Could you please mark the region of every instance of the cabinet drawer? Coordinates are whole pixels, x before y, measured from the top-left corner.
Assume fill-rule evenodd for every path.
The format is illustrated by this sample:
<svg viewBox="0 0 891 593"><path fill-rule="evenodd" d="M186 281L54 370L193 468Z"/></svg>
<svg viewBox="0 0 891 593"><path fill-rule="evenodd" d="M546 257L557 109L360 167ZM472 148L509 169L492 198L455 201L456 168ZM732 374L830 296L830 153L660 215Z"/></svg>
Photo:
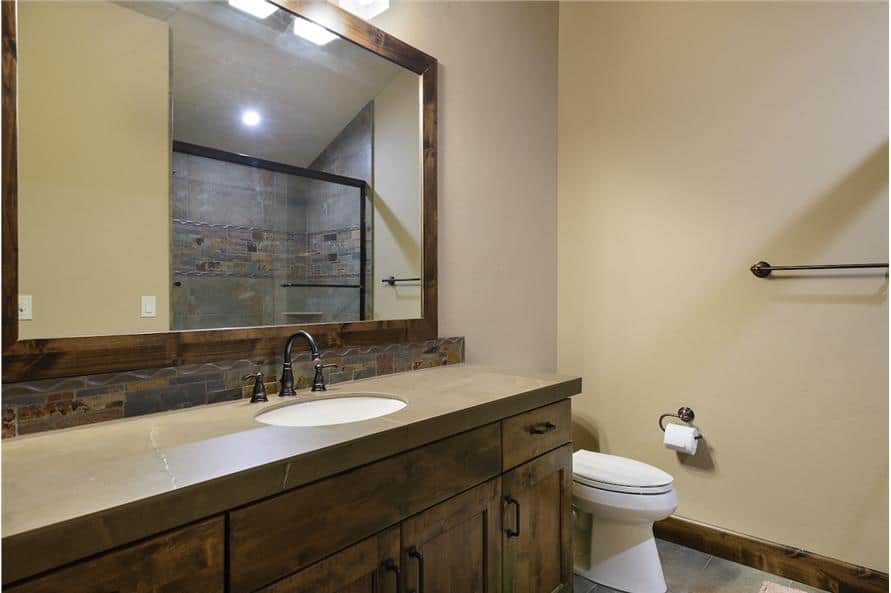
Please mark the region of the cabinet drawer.
<svg viewBox="0 0 891 593"><path fill-rule="evenodd" d="M263 589L257 593L397 593L401 590L398 579L401 574L399 567L400 539L400 528L396 526L351 546Z"/></svg>
<svg viewBox="0 0 891 593"><path fill-rule="evenodd" d="M230 592L248 593L302 568L452 496L499 474L501 460L500 425L493 423L306 486L230 513Z"/></svg>
<svg viewBox="0 0 891 593"><path fill-rule="evenodd" d="M176 530L90 560L81 562L9 589L10 593L95 593L109 591L120 593L141 593L149 591L159 593L224 593L224 519L220 516L189 527Z"/></svg>
<svg viewBox="0 0 891 593"><path fill-rule="evenodd" d="M571 441L571 403L568 398L559 402L502 420L503 442L503 468L506 470Z"/></svg>

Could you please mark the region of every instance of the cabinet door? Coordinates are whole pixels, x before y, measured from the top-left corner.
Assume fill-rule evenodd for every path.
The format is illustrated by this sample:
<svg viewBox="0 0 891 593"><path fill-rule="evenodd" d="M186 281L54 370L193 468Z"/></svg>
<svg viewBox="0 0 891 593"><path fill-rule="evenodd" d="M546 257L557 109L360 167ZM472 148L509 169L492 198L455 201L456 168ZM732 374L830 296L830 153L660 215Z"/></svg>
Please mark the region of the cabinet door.
<svg viewBox="0 0 891 593"><path fill-rule="evenodd" d="M75 564L9 589L13 593L222 593L224 589L224 521L221 516L192 526L176 530L95 558Z"/></svg>
<svg viewBox="0 0 891 593"><path fill-rule="evenodd" d="M572 584L572 531L571 518L572 450L569 444L530 461L505 474L502 479L503 527L503 569L504 591L511 593L535 593L570 592Z"/></svg>
<svg viewBox="0 0 891 593"><path fill-rule="evenodd" d="M354 543L498 475L501 468L501 441L500 424L494 423L432 443L296 489L229 513L230 593L251 593L287 575L292 574Z"/></svg>
<svg viewBox="0 0 891 593"><path fill-rule="evenodd" d="M498 593L500 589L501 555L500 518L500 496L499 479L493 479L403 522L402 564L406 591L420 593Z"/></svg>
<svg viewBox="0 0 891 593"><path fill-rule="evenodd" d="M398 580L400 572L398 567L399 545L399 527L397 526L370 537L302 570L260 590L258 593L398 593Z"/></svg>

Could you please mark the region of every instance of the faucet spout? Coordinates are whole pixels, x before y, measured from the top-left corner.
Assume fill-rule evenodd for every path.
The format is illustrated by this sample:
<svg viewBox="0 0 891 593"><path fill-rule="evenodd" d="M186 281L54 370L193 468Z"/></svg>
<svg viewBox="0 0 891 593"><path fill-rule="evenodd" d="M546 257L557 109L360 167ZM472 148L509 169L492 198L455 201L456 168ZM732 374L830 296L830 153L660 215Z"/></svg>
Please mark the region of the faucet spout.
<svg viewBox="0 0 891 593"><path fill-rule="evenodd" d="M323 391L326 389L321 371L323 367L318 346L314 338L306 331L300 330L289 337L285 345L283 355L283 364L282 375L280 381L280 387L279 396L292 396L296 395L296 391L294 387L294 378L291 359L291 352L293 343L296 338L303 338L308 342L311 353L312 361L315 368L315 377L313 382L312 391Z"/></svg>
<svg viewBox="0 0 891 593"><path fill-rule="evenodd" d="M311 353L312 361L315 373L311 389L314 392L327 390L323 373L323 369L328 368L336 368L337 364L322 364L320 351L315 340L308 332L300 330L289 337L285 345L283 356L283 366L280 387L279 396L295 396L296 394L294 377L292 368L291 355L292 346L295 339L299 337L305 339L308 343Z"/></svg>

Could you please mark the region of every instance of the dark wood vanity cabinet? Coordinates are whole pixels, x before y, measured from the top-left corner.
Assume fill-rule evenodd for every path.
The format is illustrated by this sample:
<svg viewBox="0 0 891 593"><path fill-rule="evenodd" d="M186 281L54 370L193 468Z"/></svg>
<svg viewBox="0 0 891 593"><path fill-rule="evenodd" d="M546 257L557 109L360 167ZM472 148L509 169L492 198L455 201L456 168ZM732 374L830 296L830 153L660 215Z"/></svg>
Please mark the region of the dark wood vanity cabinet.
<svg viewBox="0 0 891 593"><path fill-rule="evenodd" d="M295 572L362 538L370 536L500 474L501 454L500 425L495 422L305 486L229 513L230 593L250 593L278 579Z"/></svg>
<svg viewBox="0 0 891 593"><path fill-rule="evenodd" d="M421 593L498 593L501 589L501 525L500 478L487 482L404 521L402 525L402 564L406 590Z"/></svg>
<svg viewBox="0 0 891 593"><path fill-rule="evenodd" d="M224 518L220 516L157 536L136 544L72 565L6 590L19 593L224 593L225 584Z"/></svg>
<svg viewBox="0 0 891 593"><path fill-rule="evenodd" d="M257 593L400 593L399 580L401 574L398 563L400 544L400 530L398 526L384 531L351 546L315 564L262 589Z"/></svg>
<svg viewBox="0 0 891 593"><path fill-rule="evenodd" d="M503 536L503 573L504 591L512 593L536 593L560 591L569 592L572 585L572 532L571 519L572 453L571 445L566 445L517 467L502 476L502 490L504 494L505 508Z"/></svg>
<svg viewBox="0 0 891 593"><path fill-rule="evenodd" d="M75 564L7 589L15 593L354 593L567 593L571 591L571 455L568 399L422 446L230 511L226 513Z"/></svg>

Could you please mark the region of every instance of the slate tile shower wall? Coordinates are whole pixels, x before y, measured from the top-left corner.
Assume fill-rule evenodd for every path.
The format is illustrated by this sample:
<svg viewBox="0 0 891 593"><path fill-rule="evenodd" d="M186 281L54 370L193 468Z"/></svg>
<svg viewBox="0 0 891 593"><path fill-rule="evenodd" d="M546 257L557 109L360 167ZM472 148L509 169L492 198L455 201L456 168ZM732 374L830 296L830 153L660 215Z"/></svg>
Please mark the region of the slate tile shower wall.
<svg viewBox="0 0 891 593"><path fill-rule="evenodd" d="M287 292L280 284L290 281L302 281L305 276L305 205L301 196L289 191L294 186L284 174L242 165L174 152L173 167L171 254L171 320L175 330L284 323L283 312L290 309L302 309L298 291Z"/></svg>
<svg viewBox="0 0 891 593"><path fill-rule="evenodd" d="M363 108L310 164L310 168L317 170L364 180L373 188L373 130L374 104L372 100ZM326 229L341 228L351 220L359 220L354 212L359 205L346 194L351 188L329 184L312 193L314 199L307 204L307 230L311 244L316 237L325 234ZM372 289L373 283L373 198L370 190L366 198L366 251L368 255L365 269L360 271L366 276L366 318L370 319L373 315ZM351 306L351 300L354 296L351 291L332 289L310 291L308 295L308 307L328 306L340 310ZM316 270L313 266L310 270L311 275Z"/></svg>
<svg viewBox="0 0 891 593"><path fill-rule="evenodd" d="M183 153L175 152L172 199L171 292L173 330L359 319L358 289L337 289L346 296L337 302L319 302L319 294L328 289L281 286L288 283L333 282L358 285L360 252L359 233L361 191L356 188ZM338 211L337 219L323 229L319 216L327 211ZM315 232L309 236L306 231L309 224ZM323 202L326 207L312 206Z"/></svg>
<svg viewBox="0 0 891 593"><path fill-rule="evenodd" d="M241 379L259 368L265 375L268 394L277 393L282 360L239 360L106 374L5 384L2 391L2 437L6 438L129 417L250 397L253 381ZM421 342L323 351L323 362L337 364L338 368L325 370L328 384L464 362L464 337L455 337ZM313 371L308 352L294 356L294 371L298 389L311 386Z"/></svg>

